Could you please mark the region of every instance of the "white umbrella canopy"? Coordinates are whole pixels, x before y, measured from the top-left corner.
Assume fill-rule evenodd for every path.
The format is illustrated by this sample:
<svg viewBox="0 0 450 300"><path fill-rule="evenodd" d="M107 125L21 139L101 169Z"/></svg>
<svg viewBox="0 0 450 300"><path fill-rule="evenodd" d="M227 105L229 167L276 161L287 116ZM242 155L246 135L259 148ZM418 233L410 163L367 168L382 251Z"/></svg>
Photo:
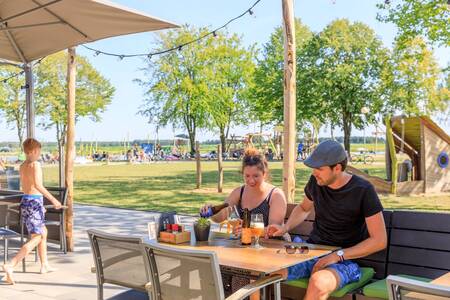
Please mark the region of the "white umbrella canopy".
<svg viewBox="0 0 450 300"><path fill-rule="evenodd" d="M140 12L103 0L0 0L0 59L22 63L27 63L45 56L70 47L110 37L148 31L153 31L178 27L176 24L150 16Z"/></svg>
<svg viewBox="0 0 450 300"><path fill-rule="evenodd" d="M27 125L27 137L34 137L34 115L33 94L32 61L74 46L110 37L142 32L153 31L178 27L176 24L150 16L141 12L121 6L106 0L0 0L0 60L22 67L25 71L26 79Z"/></svg>

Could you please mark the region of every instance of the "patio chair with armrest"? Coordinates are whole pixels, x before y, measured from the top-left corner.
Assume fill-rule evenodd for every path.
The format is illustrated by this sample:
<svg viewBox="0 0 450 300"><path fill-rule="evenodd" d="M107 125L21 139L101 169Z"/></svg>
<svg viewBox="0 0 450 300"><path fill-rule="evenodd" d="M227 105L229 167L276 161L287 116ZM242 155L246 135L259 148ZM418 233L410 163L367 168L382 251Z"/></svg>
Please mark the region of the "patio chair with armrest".
<svg viewBox="0 0 450 300"><path fill-rule="evenodd" d="M9 228L9 217L10 209L8 204L0 204L0 239L3 239L4 243L4 263L5 265L8 259L8 240L14 238L20 238L20 234L10 229Z"/></svg>
<svg viewBox="0 0 450 300"><path fill-rule="evenodd" d="M181 300L194 299L225 300L221 275L217 255L213 252L209 251L180 249L155 243L143 243L142 248L144 252L146 266L151 274L152 282L148 289L149 296L157 300ZM255 292L267 286L274 285L274 292L275 300L280 300L280 282L283 278L279 275L271 275L257 280L243 287L225 299L228 300L239 300L244 299Z"/></svg>
<svg viewBox="0 0 450 300"><path fill-rule="evenodd" d="M67 252L67 247L65 231L66 210L65 206L67 202L67 188L63 187L46 187L47 190L60 202L63 207L57 210L50 206L47 208L45 224L48 227L57 227L59 231L59 240L60 248L65 255ZM45 204L48 203L46 199L45 200ZM49 236L50 238L50 231Z"/></svg>
<svg viewBox="0 0 450 300"><path fill-rule="evenodd" d="M393 275L389 275L386 280L388 289L389 297L390 300L412 299L431 299L435 300L446 299L450 298L450 287L438 285L409 278L402 277Z"/></svg>
<svg viewBox="0 0 450 300"><path fill-rule="evenodd" d="M148 272L144 264L144 259L141 248L142 239L140 238L126 236L122 235L110 234L97 230L92 229L87 231L89 237L92 250L97 278L97 300L103 300L103 284L108 283L125 287L140 291L147 294L147 289L151 286Z"/></svg>

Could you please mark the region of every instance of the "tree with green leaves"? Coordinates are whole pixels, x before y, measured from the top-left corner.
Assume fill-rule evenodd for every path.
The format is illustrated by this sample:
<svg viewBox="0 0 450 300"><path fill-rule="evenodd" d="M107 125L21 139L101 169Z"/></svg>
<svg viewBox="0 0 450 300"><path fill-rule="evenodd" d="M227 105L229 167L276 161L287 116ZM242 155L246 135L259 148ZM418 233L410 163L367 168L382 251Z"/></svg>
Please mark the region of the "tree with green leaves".
<svg viewBox="0 0 450 300"><path fill-rule="evenodd" d="M24 132L26 127L25 118L26 111L25 90L23 87L25 86L25 79L23 75L19 75L11 78L6 82L0 84L0 110L2 113L7 124L8 125L16 129L21 149L22 149L22 144L24 137ZM0 67L0 78L9 78L21 71L16 67L4 65Z"/></svg>
<svg viewBox="0 0 450 300"><path fill-rule="evenodd" d="M392 22L397 26L398 30L397 38L398 42L398 46L403 47L404 43L412 40L418 36L422 36L432 43L442 46L450 47L450 28L449 24L450 14L450 6L447 0L414 0L392 1L386 0L377 5L381 10L377 17L381 22Z"/></svg>
<svg viewBox="0 0 450 300"><path fill-rule="evenodd" d="M135 80L145 88L145 99L139 113L149 118L149 122L155 122L159 128L170 124L175 127L182 127L187 131L190 141L191 153L195 153L195 144L197 131L202 128L206 128L209 122L208 115L208 80L210 79L204 71L208 57L203 44L193 43L179 48L179 51L172 51L163 55L148 60L144 70L148 78ZM207 28L196 29L186 25L177 30L171 31L159 34L158 45L156 51L169 49L193 40L207 33Z"/></svg>
<svg viewBox="0 0 450 300"><path fill-rule="evenodd" d="M448 89L440 85L441 71L435 58L434 58L432 50L428 49L423 38L416 37L405 42L396 44L393 53L394 73L392 86L391 101L396 108L408 116L415 115L429 115L442 112L447 109L449 98L449 93Z"/></svg>
<svg viewBox="0 0 450 300"><path fill-rule="evenodd" d="M382 110L386 96L382 78L389 64L389 53L371 28L360 22L351 23L345 19L340 19L332 22L321 32L315 35L297 54L297 110L302 117L308 119L315 118L323 122L330 122L341 127L344 132L344 145L346 150L350 152L350 140L352 127L361 128L374 121L375 115ZM363 116L361 109L368 110Z"/></svg>
<svg viewBox="0 0 450 300"><path fill-rule="evenodd" d="M283 28L279 25L271 35L269 41L263 45L261 58L257 62L257 67L255 71L255 75L254 84L252 90L252 111L254 115L254 120L258 121L262 124L278 124L283 122L284 92L283 76L284 72L283 68L284 62L284 45ZM295 19L296 48L298 54L312 36L310 29L299 20L301 19ZM297 119L299 122L303 119L302 115L297 114Z"/></svg>
<svg viewBox="0 0 450 300"><path fill-rule="evenodd" d="M62 51L47 57L42 61L36 69L36 76L35 93L37 112L42 118L40 124L44 129L48 129L52 127L56 128L56 137L59 145L64 147L67 127L67 53ZM75 118L77 120L83 117L87 117L96 122L101 121L101 115L106 109L111 102L115 89L108 80L101 75L89 62L84 56L77 56L77 64Z"/></svg>
<svg viewBox="0 0 450 300"><path fill-rule="evenodd" d="M211 79L207 82L209 99L207 106L212 122L209 129L219 132L220 139L223 151L227 150L226 141L229 135L230 127L234 125L248 124L249 120L250 90L253 83L253 77L255 66L254 59L256 52L253 46L247 48L242 45L242 39L235 34L231 35L220 32L214 37L207 40L205 49L209 61L205 66L204 71L209 73L207 77Z"/></svg>
<svg viewBox="0 0 450 300"><path fill-rule="evenodd" d="M247 121L246 114L247 89L251 84L253 69L252 57L254 53L253 47L247 49L241 45L243 41L236 35L230 35L226 33L218 32L202 39L198 42L180 47L179 51L173 51L150 60L145 70L147 75L146 79L136 80L145 88L146 99L139 112L148 117L150 122L156 122L158 126L164 126L171 125L184 128L189 136L192 154L195 150L194 146L198 129L211 129L219 132L222 145L225 149L225 142L232 124L240 124ZM197 28L186 25L177 30L160 34L157 51L172 48L203 36L209 32L208 28Z"/></svg>

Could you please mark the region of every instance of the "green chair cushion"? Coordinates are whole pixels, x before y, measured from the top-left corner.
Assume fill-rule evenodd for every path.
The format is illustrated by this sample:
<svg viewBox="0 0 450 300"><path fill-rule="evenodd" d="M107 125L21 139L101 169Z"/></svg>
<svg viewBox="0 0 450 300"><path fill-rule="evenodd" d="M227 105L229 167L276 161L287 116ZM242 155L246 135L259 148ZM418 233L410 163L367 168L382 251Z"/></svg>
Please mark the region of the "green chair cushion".
<svg viewBox="0 0 450 300"><path fill-rule="evenodd" d="M367 285L363 288L363 294L368 297L378 298L383 299L388 299L388 293L386 279L382 280L379 280L374 282ZM433 279L427 279L429 278L400 274L402 275L397 275L406 278L413 279L425 282L429 282Z"/></svg>
<svg viewBox="0 0 450 300"><path fill-rule="evenodd" d="M371 280L374 274L374 269L370 268L361 268L362 274L362 275L359 281L348 284L343 287L342 288L335 291L330 295L333 297L342 297L346 295L348 293L362 286ZM292 280L284 282L288 285L306 289L308 285L309 281L309 278L301 278L303 279Z"/></svg>

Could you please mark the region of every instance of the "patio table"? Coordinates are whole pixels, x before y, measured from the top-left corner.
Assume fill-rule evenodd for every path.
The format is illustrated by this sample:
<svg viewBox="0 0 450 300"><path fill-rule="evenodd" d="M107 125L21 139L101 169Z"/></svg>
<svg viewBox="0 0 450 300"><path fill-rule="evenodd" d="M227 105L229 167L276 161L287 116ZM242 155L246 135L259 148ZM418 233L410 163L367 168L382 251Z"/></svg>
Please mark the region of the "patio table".
<svg viewBox="0 0 450 300"><path fill-rule="evenodd" d="M280 240L271 239L267 240L264 239L259 242L264 248L258 249L247 246L242 246L239 240L231 240L221 233L211 232L212 235L208 242L196 242L193 233L190 243L176 244L178 245L164 243L164 245L185 249L206 250L215 252L217 255L222 274L230 274L252 279L256 279L281 270L302 262L326 255L339 248L336 247L302 243L297 245L307 245L310 251L306 254L301 254L297 252L294 254L286 254L284 247L287 242ZM262 299L265 299L267 292L263 290Z"/></svg>
<svg viewBox="0 0 450 300"><path fill-rule="evenodd" d="M426 295L418 293L412 292L405 294L405 298L409 300L442 300L446 298L444 297L432 295ZM443 286L450 287L450 272L449 272L431 281L432 282L429 283Z"/></svg>

